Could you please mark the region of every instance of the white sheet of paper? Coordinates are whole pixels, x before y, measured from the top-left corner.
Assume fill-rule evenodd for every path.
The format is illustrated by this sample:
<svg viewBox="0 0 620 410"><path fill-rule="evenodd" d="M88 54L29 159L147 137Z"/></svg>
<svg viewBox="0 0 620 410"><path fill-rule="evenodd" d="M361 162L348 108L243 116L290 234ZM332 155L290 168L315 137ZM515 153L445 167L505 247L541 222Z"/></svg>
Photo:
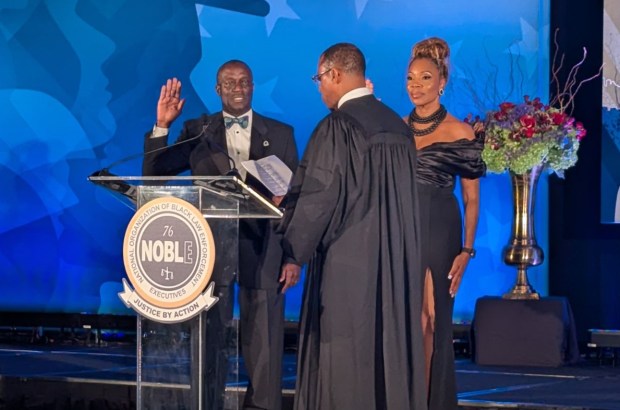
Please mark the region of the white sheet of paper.
<svg viewBox="0 0 620 410"><path fill-rule="evenodd" d="M271 155L255 161L254 160L244 161L241 162L242 166L252 175L256 178L276 196L284 196L288 191L291 179L293 174L289 167L275 155Z"/></svg>

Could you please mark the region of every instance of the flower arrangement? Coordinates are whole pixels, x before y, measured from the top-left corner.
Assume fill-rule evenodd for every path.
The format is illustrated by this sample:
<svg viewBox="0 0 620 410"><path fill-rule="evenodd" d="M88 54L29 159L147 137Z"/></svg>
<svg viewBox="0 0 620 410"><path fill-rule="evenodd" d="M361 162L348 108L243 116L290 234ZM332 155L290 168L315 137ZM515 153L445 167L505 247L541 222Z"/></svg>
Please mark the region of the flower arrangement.
<svg viewBox="0 0 620 410"><path fill-rule="evenodd" d="M575 165L580 142L586 134L583 124L575 120L571 115L575 96L583 84L599 76L601 71L594 75L581 81L577 81L577 74L587 55L587 51L584 47L582 59L569 70L564 83L561 87L559 77L564 59L563 54L558 66L557 62L557 31L556 29L556 53L553 59L551 84L555 86L554 96L549 104L543 104L539 98L531 98L525 95L523 103L503 102L499 105L499 109L488 112L484 121L478 120L472 123L483 129L485 141L482 157L487 166L488 172L501 173L507 170L519 175L523 174L537 166L542 166L562 177L565 170ZM482 127L476 122L482 122Z"/></svg>
<svg viewBox="0 0 620 410"><path fill-rule="evenodd" d="M501 103L498 110L489 112L486 119L485 130L485 145L482 153L482 157L490 172L501 173L508 170L521 175L536 166L543 165L560 176L569 168L577 162L577 153L581 139L586 135L586 131L581 123L565 113L562 109L543 104L538 97L530 100L529 96L524 96L524 102L517 104L510 102Z"/></svg>

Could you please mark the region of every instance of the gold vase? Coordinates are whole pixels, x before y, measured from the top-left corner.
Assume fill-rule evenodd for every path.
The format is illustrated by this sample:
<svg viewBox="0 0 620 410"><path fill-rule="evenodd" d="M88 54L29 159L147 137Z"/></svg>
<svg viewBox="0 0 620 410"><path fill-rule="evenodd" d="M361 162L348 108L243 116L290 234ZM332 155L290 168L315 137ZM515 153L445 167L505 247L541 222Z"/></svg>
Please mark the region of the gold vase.
<svg viewBox="0 0 620 410"><path fill-rule="evenodd" d="M510 173L513 199L513 219L511 237L508 244L503 248L503 256L505 264L517 267L517 276L515 286L502 296L506 299L539 299L539 295L528 282L527 269L531 266L540 265L544 259L543 249L537 245L534 226L534 210L537 184L543 166L536 166L529 171L521 175Z"/></svg>

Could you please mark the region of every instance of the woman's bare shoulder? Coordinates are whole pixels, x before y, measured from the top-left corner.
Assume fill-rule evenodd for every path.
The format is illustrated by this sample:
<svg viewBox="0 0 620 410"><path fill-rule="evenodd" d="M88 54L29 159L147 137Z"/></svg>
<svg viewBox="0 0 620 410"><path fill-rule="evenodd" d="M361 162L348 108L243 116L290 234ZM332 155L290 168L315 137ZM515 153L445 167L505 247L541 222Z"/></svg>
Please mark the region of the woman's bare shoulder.
<svg viewBox="0 0 620 410"><path fill-rule="evenodd" d="M475 135L472 127L467 123L458 119L449 113L444 122L445 128L445 132L455 139L453 140L462 139L467 139L471 140L475 138Z"/></svg>

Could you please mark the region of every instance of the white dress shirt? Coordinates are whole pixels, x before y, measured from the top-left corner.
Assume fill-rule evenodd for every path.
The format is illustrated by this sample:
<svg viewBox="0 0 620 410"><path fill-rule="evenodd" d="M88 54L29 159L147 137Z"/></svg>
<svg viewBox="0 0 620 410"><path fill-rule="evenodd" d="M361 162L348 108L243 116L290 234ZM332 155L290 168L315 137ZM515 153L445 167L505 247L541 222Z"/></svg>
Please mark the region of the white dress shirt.
<svg viewBox="0 0 620 410"><path fill-rule="evenodd" d="M241 176L241 177L245 182L247 172L240 162L249 160L251 138L251 134L253 115L253 110L247 112L237 117L248 116L248 126L243 128L235 122L230 128L226 129L226 139L227 149L230 156L235 162L235 167ZM222 113L224 117L236 118L224 111Z"/></svg>

